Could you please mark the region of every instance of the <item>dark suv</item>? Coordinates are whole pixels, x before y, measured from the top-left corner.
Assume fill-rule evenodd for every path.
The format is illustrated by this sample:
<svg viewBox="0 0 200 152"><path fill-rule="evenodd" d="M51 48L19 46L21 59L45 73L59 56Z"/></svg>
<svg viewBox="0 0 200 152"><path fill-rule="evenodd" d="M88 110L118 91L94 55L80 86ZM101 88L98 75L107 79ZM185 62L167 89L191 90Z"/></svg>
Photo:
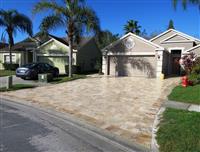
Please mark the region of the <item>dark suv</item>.
<svg viewBox="0 0 200 152"><path fill-rule="evenodd" d="M21 78L24 79L36 79L38 78L38 74L46 73L50 73L54 76L52 77L57 77L59 74L59 69L56 67L54 67L47 63L29 63L31 64L26 64L16 69L16 76Z"/></svg>

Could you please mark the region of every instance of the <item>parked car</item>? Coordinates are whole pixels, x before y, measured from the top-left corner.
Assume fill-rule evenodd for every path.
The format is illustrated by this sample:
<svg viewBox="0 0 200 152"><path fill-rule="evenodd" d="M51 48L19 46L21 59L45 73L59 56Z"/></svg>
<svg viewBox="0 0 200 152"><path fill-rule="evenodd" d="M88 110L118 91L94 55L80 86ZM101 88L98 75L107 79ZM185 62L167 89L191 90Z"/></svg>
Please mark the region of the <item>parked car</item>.
<svg viewBox="0 0 200 152"><path fill-rule="evenodd" d="M24 79L36 79L38 78L38 74L46 73L50 73L54 76L52 77L57 77L59 74L59 69L56 67L54 67L47 63L29 63L31 64L26 64L16 69L16 76L21 78Z"/></svg>

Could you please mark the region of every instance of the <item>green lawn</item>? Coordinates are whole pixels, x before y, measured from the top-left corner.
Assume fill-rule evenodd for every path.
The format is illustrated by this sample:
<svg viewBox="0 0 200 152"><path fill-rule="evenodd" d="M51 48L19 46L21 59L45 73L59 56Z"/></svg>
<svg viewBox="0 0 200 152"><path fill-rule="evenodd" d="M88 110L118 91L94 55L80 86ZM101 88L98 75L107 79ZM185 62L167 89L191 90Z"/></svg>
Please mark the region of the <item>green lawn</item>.
<svg viewBox="0 0 200 152"><path fill-rule="evenodd" d="M11 91L13 91L23 89L33 88L36 87L36 86L28 84L14 84L10 89L6 89L6 87L4 87L0 88L0 92Z"/></svg>
<svg viewBox="0 0 200 152"><path fill-rule="evenodd" d="M190 112L182 110L171 109L167 109L164 113L161 122L159 126L160 127L157 133L157 141L160 147L160 152L200 152L200 113L194 112Z"/></svg>
<svg viewBox="0 0 200 152"><path fill-rule="evenodd" d="M173 89L171 93L168 97L169 101L170 100L176 101L189 103L200 104L200 84L192 86L190 86L185 88L181 86L178 86Z"/></svg>
<svg viewBox="0 0 200 152"><path fill-rule="evenodd" d="M0 77L6 76L15 75L15 71L7 70L0 70Z"/></svg>
<svg viewBox="0 0 200 152"><path fill-rule="evenodd" d="M70 78L67 76L59 76L58 78L54 78L50 83L55 84L61 83L74 80L79 79L87 78L86 77L86 75L83 75L73 74L73 76L74 77Z"/></svg>

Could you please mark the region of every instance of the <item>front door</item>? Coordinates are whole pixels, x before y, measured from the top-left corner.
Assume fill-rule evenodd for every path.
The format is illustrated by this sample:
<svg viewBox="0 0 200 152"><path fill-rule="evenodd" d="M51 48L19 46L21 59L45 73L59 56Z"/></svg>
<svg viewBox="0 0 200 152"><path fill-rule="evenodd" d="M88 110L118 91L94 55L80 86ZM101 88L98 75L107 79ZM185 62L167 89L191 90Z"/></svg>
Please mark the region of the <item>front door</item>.
<svg viewBox="0 0 200 152"><path fill-rule="evenodd" d="M32 63L33 61L33 52L28 51L27 54L28 52L28 63Z"/></svg>
<svg viewBox="0 0 200 152"><path fill-rule="evenodd" d="M176 75L180 75L180 67L179 63L180 57L173 57L172 60L172 74Z"/></svg>
<svg viewBox="0 0 200 152"><path fill-rule="evenodd" d="M171 50L171 62L172 68L171 68L173 76L174 75L180 75L180 68L179 61L181 57L181 50Z"/></svg>

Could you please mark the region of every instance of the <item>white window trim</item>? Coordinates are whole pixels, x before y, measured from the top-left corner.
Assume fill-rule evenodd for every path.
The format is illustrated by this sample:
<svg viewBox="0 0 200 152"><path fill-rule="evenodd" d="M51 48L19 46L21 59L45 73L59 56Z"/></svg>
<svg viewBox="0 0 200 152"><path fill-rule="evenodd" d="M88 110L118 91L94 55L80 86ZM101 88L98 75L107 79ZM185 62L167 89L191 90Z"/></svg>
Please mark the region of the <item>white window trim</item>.
<svg viewBox="0 0 200 152"><path fill-rule="evenodd" d="M10 54L8 53L3 53L3 63L8 63L10 62L5 62L5 56L10 56ZM12 63L16 63L17 62L16 53L12 53L12 57L13 55L15 58L14 59L16 60L13 60L13 56L12 59Z"/></svg>
<svg viewBox="0 0 200 152"><path fill-rule="evenodd" d="M172 48L168 48L168 52L171 53L172 50L181 50L181 54L184 53L185 48L183 47L170 47Z"/></svg>

